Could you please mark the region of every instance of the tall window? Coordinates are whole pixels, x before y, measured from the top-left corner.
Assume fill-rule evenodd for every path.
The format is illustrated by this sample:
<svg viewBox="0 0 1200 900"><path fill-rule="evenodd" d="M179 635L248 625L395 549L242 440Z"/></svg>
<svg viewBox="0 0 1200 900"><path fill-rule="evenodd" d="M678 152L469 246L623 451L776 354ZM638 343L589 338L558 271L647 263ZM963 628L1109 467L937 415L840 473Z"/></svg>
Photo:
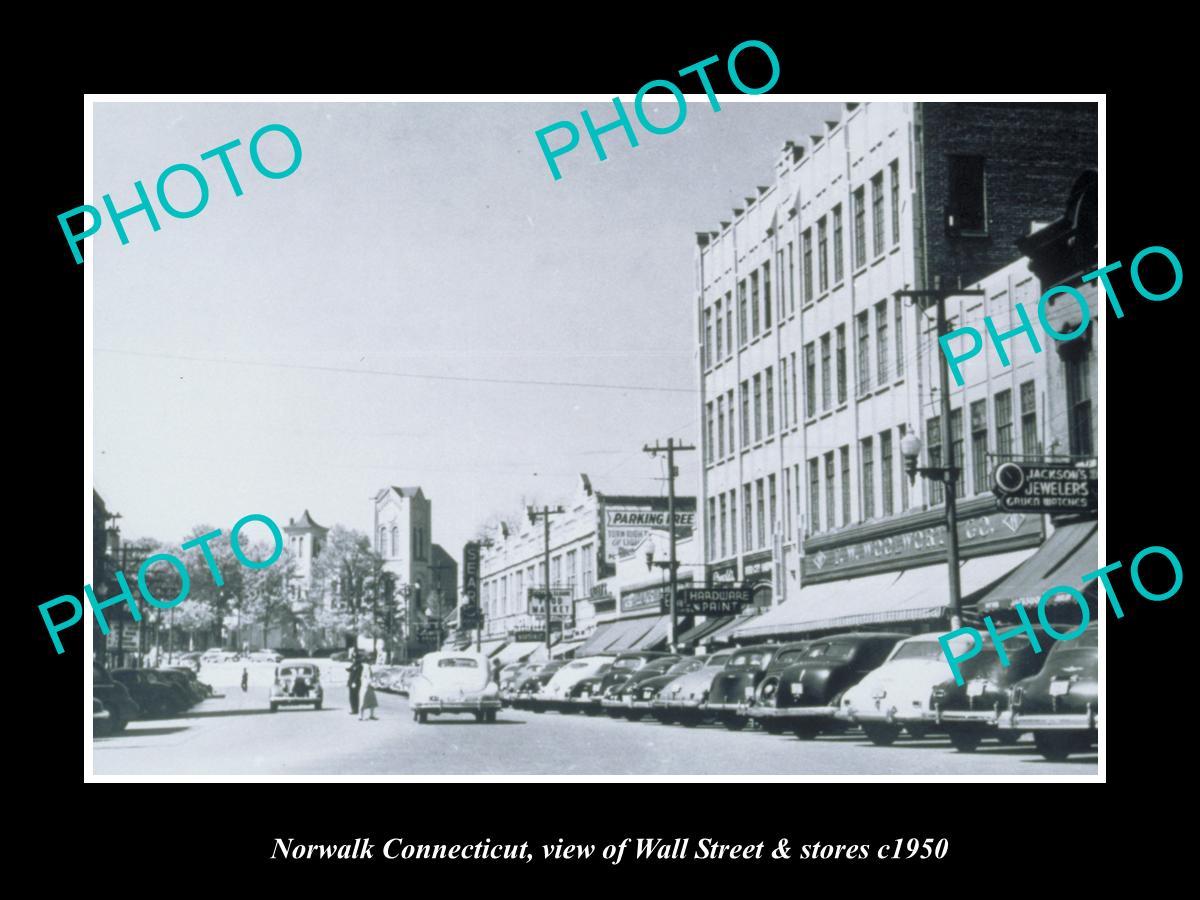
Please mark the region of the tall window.
<svg viewBox="0 0 1200 900"><path fill-rule="evenodd" d="M818 258L819 290L822 294L828 290L828 240L827 217L822 217L818 222Z"/></svg>
<svg viewBox="0 0 1200 900"><path fill-rule="evenodd" d="M861 440L861 481L860 488L863 519L868 520L874 517L874 472L873 439L869 437Z"/></svg>
<svg viewBox="0 0 1200 900"><path fill-rule="evenodd" d="M789 312L795 312L795 267L793 242L789 241L787 245L788 260L787 264L788 270L788 308Z"/></svg>
<svg viewBox="0 0 1200 900"><path fill-rule="evenodd" d="M877 371L878 383L881 387L890 381L889 365L888 338L889 323L887 309L887 300L882 300L875 306Z"/></svg>
<svg viewBox="0 0 1200 900"><path fill-rule="evenodd" d="M524 572L520 568L515 572L516 588L516 595L519 604L525 596L524 583Z"/></svg>
<svg viewBox="0 0 1200 900"><path fill-rule="evenodd" d="M890 430L879 433L880 469L882 495L882 515L889 516L894 513L893 492L892 437Z"/></svg>
<svg viewBox="0 0 1200 900"><path fill-rule="evenodd" d="M786 283L784 279L784 251L781 247L776 254L776 268L777 288L778 296L776 302L776 317L780 320L784 319L787 313L785 291Z"/></svg>
<svg viewBox="0 0 1200 900"><path fill-rule="evenodd" d="M851 500L850 449L849 445L843 445L840 449L840 467L842 491L842 525L848 525L851 521Z"/></svg>
<svg viewBox="0 0 1200 900"><path fill-rule="evenodd" d="M739 328L739 346L745 345L749 341L748 314L746 288L746 283L744 279L738 282L739 308L738 316Z"/></svg>
<svg viewBox="0 0 1200 900"><path fill-rule="evenodd" d="M799 411L799 400L797 388L798 378L798 373L797 358L795 353L791 353L791 360L792 363L791 386L792 408L798 424L800 418Z"/></svg>
<svg viewBox="0 0 1200 900"><path fill-rule="evenodd" d="M797 518L797 533L802 533L798 523L802 520L802 513L803 505L801 496L802 492L801 468L798 463L793 466L793 481L795 488L795 506ZM809 534L813 530L811 526L808 529Z"/></svg>
<svg viewBox="0 0 1200 900"><path fill-rule="evenodd" d="M1020 384L1021 425L1022 435L1022 447L1024 455L1031 458L1039 457L1041 453L1041 445L1038 439L1035 384L1032 380Z"/></svg>
<svg viewBox="0 0 1200 900"><path fill-rule="evenodd" d="M729 454L734 454L736 445L735 434L735 422L736 418L734 392L731 388L727 393L728 425L729 428L728 441Z"/></svg>
<svg viewBox="0 0 1200 900"><path fill-rule="evenodd" d="M583 545L580 551L581 555L581 591L583 595L589 595L594 585L594 574L595 552L592 544L588 543Z"/></svg>
<svg viewBox="0 0 1200 900"><path fill-rule="evenodd" d="M732 355L735 345L733 331L733 322L734 316L733 311L732 292L727 292L726 297L726 352Z"/></svg>
<svg viewBox="0 0 1200 900"><path fill-rule="evenodd" d="M714 437L714 414L713 405L710 401L706 406L705 416L706 422L704 457L706 463L710 463L713 461Z"/></svg>
<svg viewBox="0 0 1200 900"><path fill-rule="evenodd" d="M821 362L822 406L822 410L827 410L831 407L832 399L831 355L831 335L827 333L820 338Z"/></svg>
<svg viewBox="0 0 1200 900"><path fill-rule="evenodd" d="M781 407L781 421L782 429L785 430L789 427L790 419L788 387L788 361L786 356L781 360L780 381Z"/></svg>
<svg viewBox="0 0 1200 900"><path fill-rule="evenodd" d="M839 405L845 403L847 399L847 386L846 331L844 325L838 325L836 329L837 355L836 361L837 375L837 401Z"/></svg>
<svg viewBox="0 0 1200 900"><path fill-rule="evenodd" d="M776 530L777 516L777 488L776 475L772 474L768 478L768 521L770 524L770 533L773 539Z"/></svg>
<svg viewBox="0 0 1200 900"><path fill-rule="evenodd" d="M773 367L768 367L765 374L766 390L766 436L771 437L774 433L775 420L774 407L774 371Z"/></svg>
<svg viewBox="0 0 1200 900"><path fill-rule="evenodd" d="M578 583L578 575L577 554L577 550L569 550L566 555L566 580L573 599L576 595L576 587ZM520 595L520 574L518 571L518 592Z"/></svg>
<svg viewBox="0 0 1200 900"><path fill-rule="evenodd" d="M399 556L400 552L399 530L397 526L393 525L391 532L391 552L393 557Z"/></svg>
<svg viewBox="0 0 1200 900"><path fill-rule="evenodd" d="M756 271L750 274L750 309L752 336L756 337L760 334L759 285L759 273Z"/></svg>
<svg viewBox="0 0 1200 900"><path fill-rule="evenodd" d="M723 341L722 306L722 299L717 299L714 304L715 312L715 362L719 362L724 358Z"/></svg>
<svg viewBox="0 0 1200 900"><path fill-rule="evenodd" d="M835 516L835 453L831 451L824 454L825 484L825 497L826 529L832 529L836 527Z"/></svg>
<svg viewBox="0 0 1200 900"><path fill-rule="evenodd" d="M806 390L805 403L805 414L808 419L816 415L816 372L814 344L810 342L804 347L805 361L805 386Z"/></svg>
<svg viewBox="0 0 1200 900"><path fill-rule="evenodd" d="M899 172L899 160L894 160L890 165L891 218L892 244L898 244L900 239L900 195Z"/></svg>
<svg viewBox="0 0 1200 900"><path fill-rule="evenodd" d="M808 304L813 298L813 262L812 231L810 227L803 234L803 302Z"/></svg>
<svg viewBox="0 0 1200 900"><path fill-rule="evenodd" d="M736 556L738 552L737 525L737 496L736 489L731 489L729 493L730 529L730 555Z"/></svg>
<svg viewBox="0 0 1200 900"><path fill-rule="evenodd" d="M784 535L785 539L790 541L792 538L792 510L791 487L791 469L786 466L783 470L783 489L784 511Z"/></svg>
<svg viewBox="0 0 1200 900"><path fill-rule="evenodd" d="M894 298L894 311L895 333L894 338L896 354L896 360L895 373L897 379L904 375L904 354L903 303L902 298Z"/></svg>
<svg viewBox="0 0 1200 900"><path fill-rule="evenodd" d="M765 499L764 483L763 479L757 479L756 484L756 506L757 510L758 540L757 547L761 547L766 546L767 541L765 511Z"/></svg>
<svg viewBox="0 0 1200 900"><path fill-rule="evenodd" d="M1093 454L1092 427L1092 404L1089 396L1088 385L1089 375L1087 346L1084 342L1080 347L1070 347L1063 355L1065 370L1069 434L1069 451L1072 455L1089 456Z"/></svg>
<svg viewBox="0 0 1200 900"><path fill-rule="evenodd" d="M946 226L954 232L983 233L987 232L986 211L986 186L983 157L972 155L952 155L947 157L949 190L946 214Z"/></svg>
<svg viewBox="0 0 1200 900"><path fill-rule="evenodd" d="M833 264L834 272L833 276L835 285L843 280L844 270L843 250L844 246L842 205L838 204L833 210Z"/></svg>
<svg viewBox="0 0 1200 900"><path fill-rule="evenodd" d="M727 496L722 492L719 499L719 558L724 559L727 555Z"/></svg>
<svg viewBox="0 0 1200 900"><path fill-rule="evenodd" d="M765 262L762 269L763 275L763 324L764 330L770 328L772 324L772 303L773 299L771 289L770 264Z"/></svg>
<svg viewBox="0 0 1200 900"><path fill-rule="evenodd" d="M942 466L942 445L941 420L939 416L928 418L926 425L928 466L936 468ZM944 490L942 482L937 480L930 480L928 483L930 487L930 505L940 505L944 499Z"/></svg>
<svg viewBox="0 0 1200 900"><path fill-rule="evenodd" d="M858 383L857 394L860 396L870 390L871 386L869 335L869 313L864 311L856 317L858 357Z"/></svg>
<svg viewBox="0 0 1200 900"><path fill-rule="evenodd" d="M713 352L713 313L712 309L705 309L704 314L704 363L706 367L712 366L714 361Z"/></svg>
<svg viewBox="0 0 1200 900"><path fill-rule="evenodd" d="M562 556L558 555L551 559L551 586L558 587L562 585Z"/></svg>
<svg viewBox="0 0 1200 900"><path fill-rule="evenodd" d="M762 378L761 373L753 376L754 400L754 438L755 442L761 441L763 437L762 430L763 422L762 399Z"/></svg>
<svg viewBox="0 0 1200 900"><path fill-rule="evenodd" d="M745 552L749 552L754 545L753 540L753 511L752 488L750 483L743 484L743 547Z"/></svg>
<svg viewBox="0 0 1200 900"><path fill-rule="evenodd" d="M963 420L963 411L961 407L951 411L950 417L952 465L959 469L956 481L957 496L965 496L965 466Z"/></svg>
<svg viewBox="0 0 1200 900"><path fill-rule="evenodd" d="M987 400L981 400L970 403L970 419L972 450L973 480L974 493L978 494L987 493L989 486L989 473L987 467L987 441L988 437L987 418Z"/></svg>
<svg viewBox="0 0 1200 900"><path fill-rule="evenodd" d="M707 559L710 561L716 558L716 498L708 498L708 516L706 542L707 551Z"/></svg>
<svg viewBox="0 0 1200 900"><path fill-rule="evenodd" d="M997 447L997 453L1002 461L1013 453L1013 433L1012 404L1011 389L997 392L994 398L994 414L996 425Z"/></svg>
<svg viewBox="0 0 1200 900"><path fill-rule="evenodd" d="M900 474L900 493L901 503L900 508L902 512L908 509L909 505L909 483L907 475L902 471ZM907 426L903 424L898 427L898 438L902 441L907 432Z"/></svg>
<svg viewBox="0 0 1200 900"><path fill-rule="evenodd" d="M717 456L718 460L723 460L726 456L726 449L725 399L723 395L717 399Z"/></svg>
<svg viewBox="0 0 1200 900"><path fill-rule="evenodd" d="M808 460L809 476L809 533L815 533L821 530L820 525L820 488L819 457Z"/></svg>
<svg viewBox="0 0 1200 900"><path fill-rule="evenodd" d="M387 547L386 543L387 535L387 531L386 526L380 526L379 531L376 551L382 555L387 552Z"/></svg>
<svg viewBox="0 0 1200 900"><path fill-rule="evenodd" d="M873 231L873 256L880 256L884 250L884 202L883 173L881 172L873 177L871 183Z"/></svg>
<svg viewBox="0 0 1200 900"><path fill-rule="evenodd" d="M749 381L743 380L741 384L741 447L744 448L750 444L750 402Z"/></svg>
<svg viewBox="0 0 1200 900"><path fill-rule="evenodd" d="M865 207L864 188L859 188L853 195L854 234L853 239L853 265L856 270L866 264L865 227Z"/></svg>

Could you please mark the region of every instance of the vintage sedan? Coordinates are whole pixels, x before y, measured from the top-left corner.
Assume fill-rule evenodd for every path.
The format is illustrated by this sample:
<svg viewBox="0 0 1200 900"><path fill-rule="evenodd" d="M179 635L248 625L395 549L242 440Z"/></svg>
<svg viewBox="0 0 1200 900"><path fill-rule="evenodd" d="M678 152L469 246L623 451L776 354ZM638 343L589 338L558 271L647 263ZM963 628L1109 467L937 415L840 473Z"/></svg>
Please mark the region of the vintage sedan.
<svg viewBox="0 0 1200 900"><path fill-rule="evenodd" d="M897 643L885 662L844 693L838 713L839 718L861 726L868 739L877 746L891 745L905 729L911 737L921 738L936 728L933 713L933 689L954 676L938 639L946 632L931 632L908 638ZM970 635L960 635L949 640L950 653L961 657L974 644Z"/></svg>
<svg viewBox="0 0 1200 900"><path fill-rule="evenodd" d="M1044 631L1034 628L1040 651L1035 650L1027 635L1023 633L1009 637L1002 643L1009 664L1004 666L989 635L983 634L983 643L979 654L958 663L963 682L960 686L953 677L933 689L933 716L939 729L947 732L952 745L960 752L974 752L984 738L995 738L1003 744L1017 743L1022 733L1018 729L1000 730L998 724L1002 713L1008 710L1011 688L1015 683L1039 673L1046 661L1054 639ZM1002 632L1011 629L1003 626L998 629Z"/></svg>
<svg viewBox="0 0 1200 900"><path fill-rule="evenodd" d="M577 712L576 704L571 702L572 693L578 683L598 674L612 662L616 653L604 655L597 655L571 660L553 674L542 690L530 699L538 705L564 713Z"/></svg>
<svg viewBox="0 0 1200 900"><path fill-rule="evenodd" d="M625 705L624 715L631 720L641 719L646 713L655 714L654 702L662 688L681 677L704 669L708 658L706 655L680 658L667 668L656 674L650 665L644 668L622 686L619 698Z"/></svg>
<svg viewBox="0 0 1200 900"><path fill-rule="evenodd" d="M497 685L491 680L489 661L486 654L469 650L459 651L443 651L426 654L422 659L420 673L413 678L409 686L409 703L415 722L425 725L430 715L470 713L479 722L494 723L501 707Z"/></svg>
<svg viewBox="0 0 1200 900"><path fill-rule="evenodd" d="M93 695L93 709L92 722L93 736L104 735L112 733L112 719L111 715L102 702Z"/></svg>
<svg viewBox="0 0 1200 900"><path fill-rule="evenodd" d="M189 704L178 687L167 683L148 669L121 668L110 671L111 678L125 687L145 717L159 717L175 715L185 710Z"/></svg>
<svg viewBox="0 0 1200 900"><path fill-rule="evenodd" d="M611 668L614 659L610 658L599 666L593 675L582 678L573 685L568 693L567 701L571 706L573 712L581 711L588 715L599 715L602 710L595 699L600 695L601 685L606 675Z"/></svg>
<svg viewBox="0 0 1200 900"><path fill-rule="evenodd" d="M793 730L800 739L812 739L823 731L845 731L846 723L835 718L842 693L883 662L898 642L905 638L904 633L849 633L813 640L804 646L781 650L771 663L755 697L748 702L743 712L772 734Z"/></svg>
<svg viewBox="0 0 1200 900"><path fill-rule="evenodd" d="M765 677L770 664L778 654L795 651L807 645L803 642L791 644L765 644L738 648L734 650L723 670L713 678L704 710L729 730L741 730L750 722L744 714L739 715L739 710L755 696L758 687Z"/></svg>
<svg viewBox="0 0 1200 900"><path fill-rule="evenodd" d="M311 705L318 711L323 707L323 688L320 682L320 669L314 662L285 662L275 667L275 675L269 698L271 712L275 712L282 706Z"/></svg>
<svg viewBox="0 0 1200 900"><path fill-rule="evenodd" d="M612 664L594 685L589 686L589 690L585 701L579 703L584 711L594 715L604 711L601 701L614 687L624 683L627 679L652 661L670 655L662 652L644 651L628 651L620 653L613 659Z"/></svg>
<svg viewBox="0 0 1200 900"><path fill-rule="evenodd" d="M681 659L676 655L667 655L649 661L626 679L611 686L601 698L601 706L610 717L619 718L623 717L632 720L640 719L644 713L649 712L651 704L640 702L641 686L650 679L659 678Z"/></svg>
<svg viewBox="0 0 1200 900"><path fill-rule="evenodd" d="M531 709L535 712L545 712L545 706L535 702L534 698L538 696L553 675L566 665L567 660L552 660L538 665L537 669L530 674L525 674L518 683L510 704L513 708L522 709Z"/></svg>
<svg viewBox="0 0 1200 900"><path fill-rule="evenodd" d="M1093 622L1077 639L1055 643L1039 673L1016 683L1012 689L1009 709L1000 716L999 727L1002 732L1033 732L1038 751L1048 760L1063 760L1072 753L1087 753L1098 740L1098 627Z"/></svg>
<svg viewBox="0 0 1200 900"><path fill-rule="evenodd" d="M707 699L713 678L722 670L732 655L732 651L722 651L708 656L702 668L675 677L659 688L658 693L652 702L652 713L656 719L666 724L681 723L690 726L698 725L706 717L702 707Z"/></svg>
<svg viewBox="0 0 1200 900"><path fill-rule="evenodd" d="M110 734L122 731L128 723L141 715L141 709L131 696L127 688L122 684L112 679L104 668L93 664L93 697L101 700L110 715L109 724Z"/></svg>
<svg viewBox="0 0 1200 900"><path fill-rule="evenodd" d="M516 662L506 665L501 669L499 677L499 688L501 701L505 705L511 706L516 698L518 690L526 678L537 673L544 666L546 662Z"/></svg>

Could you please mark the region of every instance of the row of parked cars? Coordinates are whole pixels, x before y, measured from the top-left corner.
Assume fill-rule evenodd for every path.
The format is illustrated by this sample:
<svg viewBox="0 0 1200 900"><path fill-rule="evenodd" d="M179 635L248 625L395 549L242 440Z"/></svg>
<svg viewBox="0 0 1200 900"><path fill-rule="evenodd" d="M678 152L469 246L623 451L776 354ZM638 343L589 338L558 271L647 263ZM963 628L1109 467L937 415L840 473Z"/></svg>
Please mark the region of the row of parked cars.
<svg viewBox="0 0 1200 900"><path fill-rule="evenodd" d="M1003 666L996 647L988 639L978 654L959 663L963 684L956 684L935 632L916 636L879 632L850 633L791 643L746 646L695 657L641 651L507 666L499 674L500 700L512 708L640 719L649 715L663 723L693 726L712 721L738 731L753 723L767 733L793 733L803 740L858 727L873 744L887 746L904 734L918 739L935 734L946 735L959 752L974 752L984 739L1014 744L1022 734L1032 733L1039 753L1051 760L1089 751L1098 739L1098 628L1094 623L1072 641L1059 641L1035 628L1040 653L1024 633L1002 642L1008 664ZM951 644L956 657L969 649L970 639L964 636Z"/></svg>
<svg viewBox="0 0 1200 900"><path fill-rule="evenodd" d="M213 694L213 687L201 681L190 667L184 666L153 668L120 668L109 670L93 664L93 729L95 734L115 734L123 731L130 721L179 715Z"/></svg>
<svg viewBox="0 0 1200 900"><path fill-rule="evenodd" d="M420 671L420 664L404 666L376 666L371 669L370 684L378 691L382 691L404 695L408 695L410 682Z"/></svg>

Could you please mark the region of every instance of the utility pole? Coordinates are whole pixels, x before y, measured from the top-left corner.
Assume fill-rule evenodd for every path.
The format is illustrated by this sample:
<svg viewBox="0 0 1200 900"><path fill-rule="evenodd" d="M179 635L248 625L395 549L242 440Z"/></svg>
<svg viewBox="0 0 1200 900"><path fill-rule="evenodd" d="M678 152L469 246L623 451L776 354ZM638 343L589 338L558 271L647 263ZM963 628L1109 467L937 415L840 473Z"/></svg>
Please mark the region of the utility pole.
<svg viewBox="0 0 1200 900"><path fill-rule="evenodd" d="M644 444L644 452L650 453L652 457L665 450L668 464L668 517L669 539L669 624L668 641L671 651L675 651L677 622L676 610L677 588L677 572L678 564L676 555L675 504L675 493L674 484L678 471L674 463L674 454L678 451L691 451L696 449L694 445L677 444L669 437L665 448L656 443L653 447Z"/></svg>
<svg viewBox="0 0 1200 900"><path fill-rule="evenodd" d="M550 562L550 519L552 515L565 513L563 506L558 506L552 509L545 505L541 511L528 507L528 514L532 524L540 517L543 521L544 529L544 565L545 579L544 588L545 616L545 635L547 655L549 661L552 640L551 627L552 620L551 607Z"/></svg>

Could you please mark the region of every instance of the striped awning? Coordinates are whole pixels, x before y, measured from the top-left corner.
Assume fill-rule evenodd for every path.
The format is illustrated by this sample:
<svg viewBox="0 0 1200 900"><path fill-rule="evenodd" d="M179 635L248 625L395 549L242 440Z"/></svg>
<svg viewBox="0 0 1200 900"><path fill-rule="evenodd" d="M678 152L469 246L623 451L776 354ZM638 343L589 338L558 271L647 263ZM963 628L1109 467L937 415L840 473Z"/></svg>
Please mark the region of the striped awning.
<svg viewBox="0 0 1200 900"><path fill-rule="evenodd" d="M1081 577L1099 569L1097 522L1088 521L1059 526L1029 559L993 588L981 599L979 608L984 613L1019 606L1036 606L1045 592L1054 586L1070 586L1093 598L1096 596L1096 580L1089 582L1085 590ZM1074 605L1075 601L1068 593L1064 600Z"/></svg>
<svg viewBox="0 0 1200 900"><path fill-rule="evenodd" d="M729 616L723 617L711 617L680 634L677 640L677 645L684 646L699 642L716 631L732 622L735 617Z"/></svg>

